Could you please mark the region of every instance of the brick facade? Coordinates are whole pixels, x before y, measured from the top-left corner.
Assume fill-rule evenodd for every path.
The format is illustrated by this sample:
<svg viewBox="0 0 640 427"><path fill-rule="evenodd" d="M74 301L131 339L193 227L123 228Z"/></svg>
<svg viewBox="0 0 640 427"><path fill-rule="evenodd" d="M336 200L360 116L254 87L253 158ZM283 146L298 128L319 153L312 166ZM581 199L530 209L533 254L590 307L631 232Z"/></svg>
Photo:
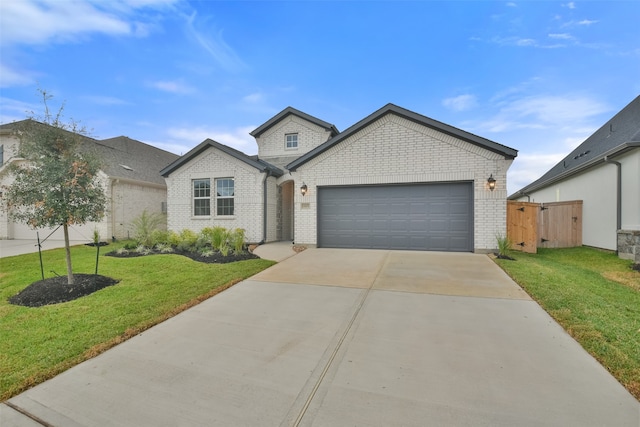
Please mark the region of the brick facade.
<svg viewBox="0 0 640 427"><path fill-rule="evenodd" d="M297 243L313 245L317 243L316 202L317 186L470 181L474 183L474 247L479 253L496 249L496 233L506 234L506 172L512 161L505 160L503 156L395 115L388 114L302 166L292 174L297 182L305 182L310 190L304 197L299 192L295 192L295 239ZM487 179L491 173L497 182L494 192L488 190Z"/></svg>
<svg viewBox="0 0 640 427"><path fill-rule="evenodd" d="M265 172L225 152L224 146L211 147L187 160L166 177L168 189L168 228L177 231L187 228L196 231L208 226L220 225L229 228L245 228L248 242L283 240L293 239L297 244L317 245L317 188L322 186L411 183L450 182L463 181L473 183L474 250L478 252L492 251L497 247L496 234L506 235L506 174L516 152L505 146L506 152L493 148L489 149L491 142L472 143L452 135L466 134L465 138L478 138L454 129L445 133L428 126L420 119L414 120L400 114L382 114L361 128L343 134L345 139L333 139L339 142L312 158L307 158L290 173L285 166L327 141L335 130L330 130L293 113L278 118L254 134L259 148L258 157L282 169L284 176L267 178L267 223L266 236L263 225ZM233 177L235 181L235 216L231 218L203 217L193 217L192 179L209 178L213 186L214 178ZM286 149L286 134L298 134L298 149ZM487 181L491 174L498 181L495 190L490 192ZM308 193L303 197L299 190L303 182L308 186Z"/></svg>

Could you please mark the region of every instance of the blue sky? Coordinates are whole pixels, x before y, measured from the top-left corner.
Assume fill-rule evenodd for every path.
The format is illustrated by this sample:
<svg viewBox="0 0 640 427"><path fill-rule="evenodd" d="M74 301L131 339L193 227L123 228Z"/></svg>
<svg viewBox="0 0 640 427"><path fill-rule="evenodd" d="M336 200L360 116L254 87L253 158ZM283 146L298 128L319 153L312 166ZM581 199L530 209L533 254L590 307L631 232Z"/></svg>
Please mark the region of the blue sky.
<svg viewBox="0 0 640 427"><path fill-rule="evenodd" d="M289 105L333 124L342 131L389 102L519 150L519 155L509 171L509 193L516 191L546 171L640 93L640 2L636 1L419 1L281 2L261 1L119 0L1 0L0 5L0 123L24 119L29 111L40 112L38 86L54 95L52 107L65 103L65 116L83 123L97 139L125 135L181 155L208 137L254 155L258 147L248 133Z"/></svg>

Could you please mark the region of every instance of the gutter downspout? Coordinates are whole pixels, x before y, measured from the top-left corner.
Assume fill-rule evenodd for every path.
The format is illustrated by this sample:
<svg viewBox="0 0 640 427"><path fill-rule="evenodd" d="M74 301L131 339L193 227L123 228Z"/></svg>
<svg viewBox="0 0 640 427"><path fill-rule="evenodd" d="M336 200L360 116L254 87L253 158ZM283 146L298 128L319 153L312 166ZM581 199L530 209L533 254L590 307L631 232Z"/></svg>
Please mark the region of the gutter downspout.
<svg viewBox="0 0 640 427"><path fill-rule="evenodd" d="M265 244L267 237L267 214L268 210L267 199L268 194L267 187L267 180L271 175L271 171L268 169L266 169L266 173L263 182L263 240L258 244Z"/></svg>
<svg viewBox="0 0 640 427"><path fill-rule="evenodd" d="M621 230L622 211L621 213L622 207L622 194L621 190L622 182L621 163L616 161L610 160L608 156L605 156L603 159L605 163L609 163L613 164L617 166L617 186L616 197L617 201L616 206L617 212L616 221L617 219L616 227L616 231ZM616 255L618 252L616 249Z"/></svg>

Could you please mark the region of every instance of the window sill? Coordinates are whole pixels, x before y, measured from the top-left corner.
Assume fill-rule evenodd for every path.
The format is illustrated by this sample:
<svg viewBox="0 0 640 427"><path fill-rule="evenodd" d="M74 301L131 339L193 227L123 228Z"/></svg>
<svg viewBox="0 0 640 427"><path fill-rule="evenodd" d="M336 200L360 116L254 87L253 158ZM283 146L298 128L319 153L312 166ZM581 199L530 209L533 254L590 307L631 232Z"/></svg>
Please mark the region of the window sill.
<svg viewBox="0 0 640 427"><path fill-rule="evenodd" d="M216 220L235 220L236 218L236 216L234 215L232 216L214 216L213 219Z"/></svg>
<svg viewBox="0 0 640 427"><path fill-rule="evenodd" d="M206 215L197 215L199 216L192 215L191 218L193 220L207 220L211 219L211 217L210 215L204 216Z"/></svg>

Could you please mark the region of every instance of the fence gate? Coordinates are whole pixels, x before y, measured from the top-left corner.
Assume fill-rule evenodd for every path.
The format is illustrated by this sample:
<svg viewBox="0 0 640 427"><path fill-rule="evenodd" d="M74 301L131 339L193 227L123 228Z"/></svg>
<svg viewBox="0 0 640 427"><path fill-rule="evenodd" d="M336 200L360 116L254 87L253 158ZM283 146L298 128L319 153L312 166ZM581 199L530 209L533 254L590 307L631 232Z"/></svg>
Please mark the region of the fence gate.
<svg viewBox="0 0 640 427"><path fill-rule="evenodd" d="M512 243L513 249L529 253L537 253L538 232L537 220L539 209L539 203L519 202L508 201L507 208L507 236Z"/></svg>
<svg viewBox="0 0 640 427"><path fill-rule="evenodd" d="M512 243L513 249L529 253L536 253L538 247L551 248L576 247L582 245L582 200L577 201L555 202L541 204L537 203L508 201L507 206L507 236Z"/></svg>

